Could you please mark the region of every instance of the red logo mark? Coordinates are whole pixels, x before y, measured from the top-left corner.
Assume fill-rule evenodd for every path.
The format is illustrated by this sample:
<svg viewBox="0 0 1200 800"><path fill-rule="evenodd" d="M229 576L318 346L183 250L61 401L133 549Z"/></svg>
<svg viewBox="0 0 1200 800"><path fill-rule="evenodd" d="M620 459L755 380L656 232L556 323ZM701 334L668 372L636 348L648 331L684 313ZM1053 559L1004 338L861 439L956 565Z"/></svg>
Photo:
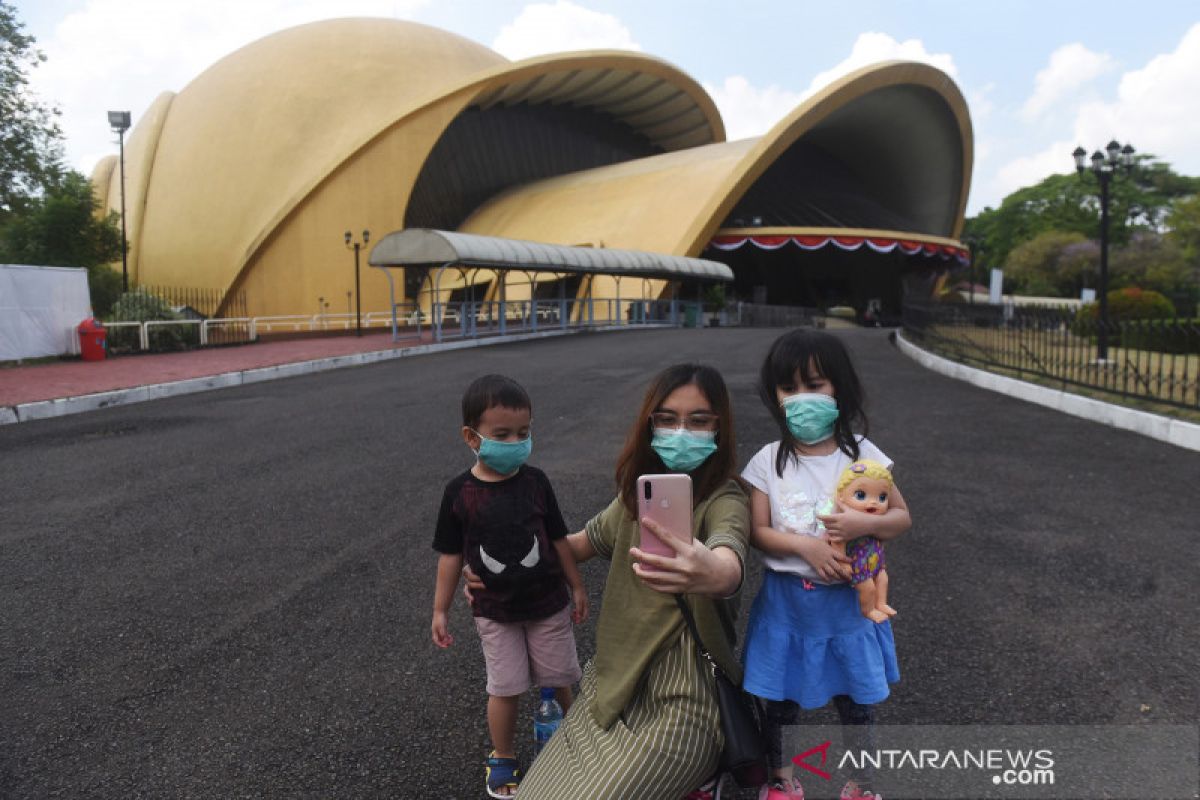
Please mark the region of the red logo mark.
<svg viewBox="0 0 1200 800"><path fill-rule="evenodd" d="M831 741L826 741L815 747L811 748L803 753L792 758L792 762L796 766L806 770L826 780L831 780L831 774L821 769L806 762L807 757L820 753L820 766L823 767L827 760L828 754L828 750L831 745Z"/></svg>

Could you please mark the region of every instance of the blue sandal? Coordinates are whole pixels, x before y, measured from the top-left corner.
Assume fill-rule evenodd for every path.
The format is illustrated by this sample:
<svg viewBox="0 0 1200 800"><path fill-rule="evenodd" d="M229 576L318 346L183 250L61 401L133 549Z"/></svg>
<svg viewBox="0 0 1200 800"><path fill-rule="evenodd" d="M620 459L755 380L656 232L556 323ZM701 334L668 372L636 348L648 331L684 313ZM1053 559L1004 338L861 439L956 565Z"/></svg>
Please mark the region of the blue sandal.
<svg viewBox="0 0 1200 800"><path fill-rule="evenodd" d="M493 798L507 798L516 796L516 792L523 774L516 758L500 758L495 756L495 751L489 754L486 764L486 786L487 794ZM502 789L509 789L511 794L501 794L497 792Z"/></svg>

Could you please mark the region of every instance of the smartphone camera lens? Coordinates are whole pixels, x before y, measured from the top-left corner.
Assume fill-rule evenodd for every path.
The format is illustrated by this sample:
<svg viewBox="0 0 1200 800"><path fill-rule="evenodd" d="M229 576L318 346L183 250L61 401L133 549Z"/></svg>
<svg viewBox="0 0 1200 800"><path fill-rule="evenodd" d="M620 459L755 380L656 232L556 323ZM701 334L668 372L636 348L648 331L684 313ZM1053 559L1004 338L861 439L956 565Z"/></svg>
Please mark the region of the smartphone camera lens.
<svg viewBox="0 0 1200 800"><path fill-rule="evenodd" d="M646 481L643 483L644 489L644 497L646 500L650 500L652 496L651 483L650 481Z"/></svg>

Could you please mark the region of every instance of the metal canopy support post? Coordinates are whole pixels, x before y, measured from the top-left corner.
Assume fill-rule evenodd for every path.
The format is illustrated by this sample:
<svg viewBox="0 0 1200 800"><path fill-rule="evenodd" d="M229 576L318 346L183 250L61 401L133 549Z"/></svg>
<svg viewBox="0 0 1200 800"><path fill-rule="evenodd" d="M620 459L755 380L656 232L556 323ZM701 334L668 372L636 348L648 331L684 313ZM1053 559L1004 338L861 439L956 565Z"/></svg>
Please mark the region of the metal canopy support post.
<svg viewBox="0 0 1200 800"><path fill-rule="evenodd" d="M566 289L566 274L558 274L559 288L559 310L560 328L565 329L567 326L567 309L565 289Z"/></svg>
<svg viewBox="0 0 1200 800"><path fill-rule="evenodd" d="M506 303L507 293L506 291L508 270L501 270L499 274L500 278L499 291L499 332L501 336L506 335L506 324L507 312Z"/></svg>
<svg viewBox="0 0 1200 800"><path fill-rule="evenodd" d="M394 280L390 269L383 269L389 285L389 294L391 313L391 321L392 339L393 343L398 342L398 329L396 309Z"/></svg>
<svg viewBox="0 0 1200 800"><path fill-rule="evenodd" d="M620 325L622 316L621 310L620 289L621 276L615 276L616 294L615 308L612 315L610 315L610 324ZM615 323L611 316L615 315Z"/></svg>

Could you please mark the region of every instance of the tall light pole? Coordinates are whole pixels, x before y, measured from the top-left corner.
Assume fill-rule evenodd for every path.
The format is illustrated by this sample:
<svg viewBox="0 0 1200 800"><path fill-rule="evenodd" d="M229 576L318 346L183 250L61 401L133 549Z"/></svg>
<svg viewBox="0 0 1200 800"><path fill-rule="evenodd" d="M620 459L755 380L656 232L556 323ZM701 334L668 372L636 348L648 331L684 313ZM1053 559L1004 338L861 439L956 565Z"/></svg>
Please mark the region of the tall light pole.
<svg viewBox="0 0 1200 800"><path fill-rule="evenodd" d="M361 242L354 241L351 231L347 230L344 234L344 241L347 248L352 248L354 253L355 269L355 305L356 327L356 336L362 336L361 323L360 271L360 248L366 245L369 241L370 232L365 228L362 232Z"/></svg>
<svg viewBox="0 0 1200 800"><path fill-rule="evenodd" d="M124 134L129 128L131 124L131 113L127 111L107 111L108 121L112 130L119 135L119 170L121 209L121 224L122 238L121 242L122 260L122 280L123 292L128 292L127 233L126 227L125 178L123 140Z"/></svg>
<svg viewBox="0 0 1200 800"><path fill-rule="evenodd" d="M1129 143L1123 147L1114 139L1106 146L1107 156L1099 150L1092 153L1090 170L1097 176L1100 187L1101 213L1100 241L1101 247L1098 286L1099 306L1097 346L1097 360L1101 363L1108 361L1108 253L1110 190L1111 181L1119 168L1126 174L1132 172L1134 149ZM1078 174L1082 176L1088 168L1086 151L1080 146L1072 153Z"/></svg>

